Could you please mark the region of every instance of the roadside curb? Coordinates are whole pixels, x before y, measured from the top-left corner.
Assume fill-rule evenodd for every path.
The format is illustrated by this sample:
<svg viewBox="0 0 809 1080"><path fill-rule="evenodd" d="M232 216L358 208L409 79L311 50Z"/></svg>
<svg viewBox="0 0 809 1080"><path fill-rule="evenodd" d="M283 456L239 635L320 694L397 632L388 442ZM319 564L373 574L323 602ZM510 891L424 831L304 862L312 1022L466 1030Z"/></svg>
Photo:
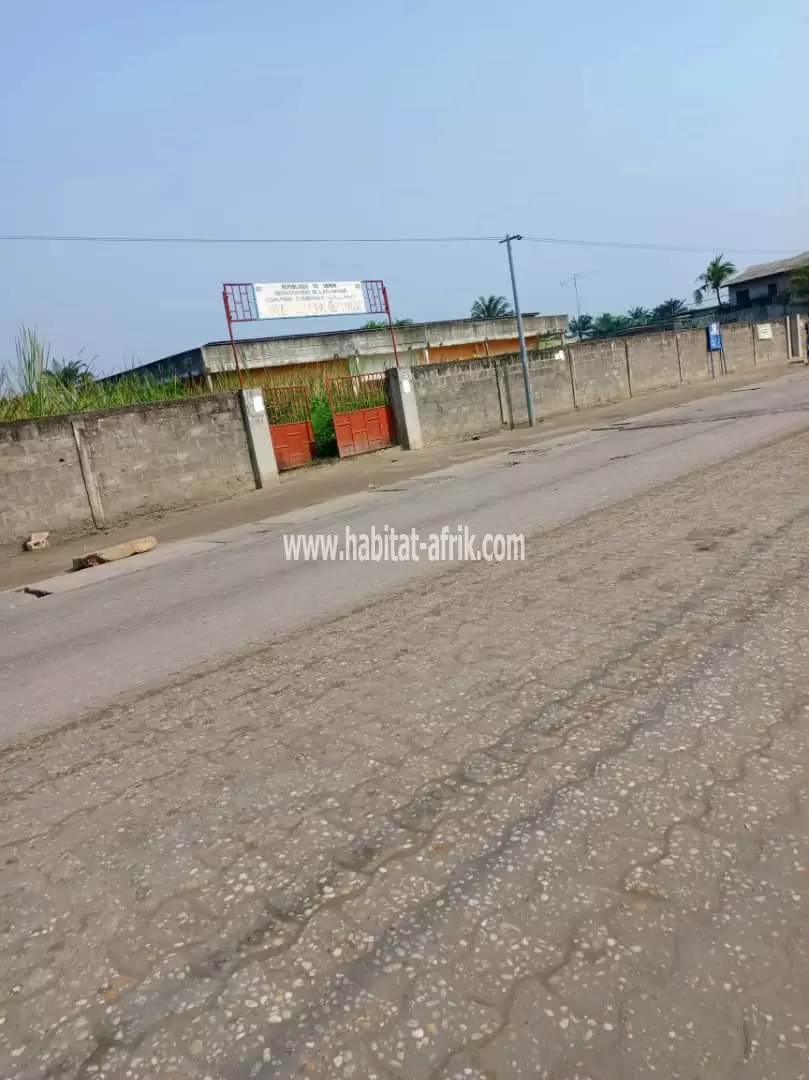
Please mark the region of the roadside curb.
<svg viewBox="0 0 809 1080"><path fill-rule="evenodd" d="M0 600L15 595L27 595L37 598L74 592L78 590L180 558L214 549L218 543L204 540L176 541L141 555L114 562L100 564L81 570L69 571L0 594Z"/></svg>

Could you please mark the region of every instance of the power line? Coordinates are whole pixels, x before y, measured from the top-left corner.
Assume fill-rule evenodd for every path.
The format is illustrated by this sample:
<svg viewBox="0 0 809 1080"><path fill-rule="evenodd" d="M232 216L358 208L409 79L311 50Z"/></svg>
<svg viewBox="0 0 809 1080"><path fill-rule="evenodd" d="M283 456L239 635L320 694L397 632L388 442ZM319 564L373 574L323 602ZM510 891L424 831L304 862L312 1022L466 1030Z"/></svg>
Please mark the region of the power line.
<svg viewBox="0 0 809 1080"><path fill-rule="evenodd" d="M561 245L633 250L688 253L714 253L718 251L752 255L786 255L790 253L784 249L740 248L729 245L691 246L617 241L606 241L579 239L524 236L523 239L530 242L552 245Z"/></svg>
<svg viewBox="0 0 809 1080"><path fill-rule="evenodd" d="M175 236L152 236L68 234L0 234L0 242L115 244L235 245L277 245L419 244L500 243L502 236L443 236L322 238ZM525 235L525 241L540 244L660 252L671 252L705 254L720 251L743 255L787 255L792 253L782 249L744 248L727 245L692 246L637 242L530 236Z"/></svg>
<svg viewBox="0 0 809 1080"><path fill-rule="evenodd" d="M318 238L207 237L189 236L119 236L40 234L0 234L0 241L21 242L66 242L112 244L266 244L407 244L499 242L503 237L494 236L388 237Z"/></svg>

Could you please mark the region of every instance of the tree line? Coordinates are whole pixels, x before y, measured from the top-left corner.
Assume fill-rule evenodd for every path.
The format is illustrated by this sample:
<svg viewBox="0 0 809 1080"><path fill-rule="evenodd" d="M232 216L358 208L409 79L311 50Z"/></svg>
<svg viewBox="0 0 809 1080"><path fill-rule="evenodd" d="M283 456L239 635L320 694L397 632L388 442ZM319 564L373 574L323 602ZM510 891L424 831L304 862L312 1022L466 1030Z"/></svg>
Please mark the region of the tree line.
<svg viewBox="0 0 809 1080"><path fill-rule="evenodd" d="M666 322L688 313L688 305L685 299L671 298L652 308L632 307L624 315L605 312L596 317L586 314L570 320L569 333L580 340L610 336L628 329ZM729 279L736 274L737 268L733 262L720 254L710 261L705 270L698 276L694 293L694 303L701 306L709 294L713 292L718 307L723 307L721 291ZM514 312L505 297L492 295L488 297L480 296L471 307L471 318L484 319L513 316ZM791 278L791 291L797 297L809 296L809 265L793 271Z"/></svg>
<svg viewBox="0 0 809 1080"><path fill-rule="evenodd" d="M643 307L633 307L624 314L603 313L596 318L586 313L570 321L569 333L581 340L609 336L627 329L668 321L688 312L688 305L684 299L671 298L650 309ZM722 255L718 255L698 278L694 297L696 304L701 304L709 290L714 292L721 306L721 291L726 281L736 273L736 266ZM472 306L471 315L472 319L486 319L513 316L514 312L504 296L480 296Z"/></svg>
<svg viewBox="0 0 809 1080"><path fill-rule="evenodd" d="M625 314L614 314L606 312L595 318L586 314L570 321L569 333L581 340L605 337L633 328L665 323L688 313L688 304L684 299L670 298L653 308L637 307L630 308ZM721 254L710 261L705 270L698 276L694 293L694 304L701 305L709 293L714 293L718 307L722 305L721 289L736 272L736 266Z"/></svg>
<svg viewBox="0 0 809 1080"><path fill-rule="evenodd" d="M640 326L671 319L688 311L686 301L678 299L668 299L653 309L638 307L632 308L624 315L617 315L606 312L595 318L590 315L583 315L579 318L571 320L569 328L570 334L580 339L604 336L635 326ZM505 297L492 295L488 297L481 296L474 303L471 310L471 319L492 319L513 316L514 312Z"/></svg>
<svg viewBox="0 0 809 1080"><path fill-rule="evenodd" d="M650 309L640 306L630 308L624 315L605 312L596 317L585 313L569 322L569 334L581 340L607 337L629 329L669 322L690 312L686 299L670 298ZM709 294L713 294L719 307L723 306L721 291L727 282L737 271L735 264L720 253L711 260L705 270L698 276L693 296L695 305L701 305ZM514 316L515 312L505 297L492 294L479 296L472 305L470 315L474 320L487 320ZM796 298L809 297L809 264L792 271L790 283L791 291ZM388 323L371 321L365 324L363 329L379 329L387 327ZM413 319L401 319L395 322L396 327L413 324Z"/></svg>
<svg viewBox="0 0 809 1080"><path fill-rule="evenodd" d="M596 318L586 314L570 321L569 333L581 340L608 336L631 328L668 322L677 317L688 313L688 306L684 300L670 299L650 310L642 307L631 308L624 316L604 313ZM724 305L721 292L727 281L737 273L736 266L722 255L718 255L708 265L705 270L697 279L693 298L696 305L701 305L711 293L715 298L717 307L721 309ZM790 292L794 299L809 298L809 265L794 269L790 276Z"/></svg>
<svg viewBox="0 0 809 1080"><path fill-rule="evenodd" d="M629 309L626 314L616 314L605 312L595 318L587 313L569 321L569 333L580 340L609 336L634 327L650 326L657 323L667 322L688 312L688 306L683 299L671 298L651 309L636 307Z"/></svg>

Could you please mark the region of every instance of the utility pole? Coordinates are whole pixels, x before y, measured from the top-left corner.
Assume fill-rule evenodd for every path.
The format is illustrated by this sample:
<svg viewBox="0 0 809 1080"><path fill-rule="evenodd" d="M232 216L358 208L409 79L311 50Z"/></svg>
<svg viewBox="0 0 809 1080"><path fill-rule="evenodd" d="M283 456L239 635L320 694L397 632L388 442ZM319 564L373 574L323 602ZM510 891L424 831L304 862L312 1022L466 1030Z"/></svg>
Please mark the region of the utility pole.
<svg viewBox="0 0 809 1080"><path fill-rule="evenodd" d="M516 318L526 401L528 421L529 426L535 426L535 418L526 345L521 311L519 301L512 250L512 241L521 240L521 235L516 234L507 236L500 243L506 243L512 288L514 308Z"/></svg>
<svg viewBox="0 0 809 1080"><path fill-rule="evenodd" d="M581 308L579 291L578 286L578 279L579 275L575 272L572 277L572 281L573 281L576 299L577 312L577 316L580 321L581 318Z"/></svg>
<svg viewBox="0 0 809 1080"><path fill-rule="evenodd" d="M591 271L586 273L574 272L571 278L564 281L560 282L560 286L566 286L573 283L575 292L577 316L577 324L580 328L582 314L581 309L580 296L578 284L579 279L586 276L590 276L598 271ZM584 339L580 329L578 336L580 341Z"/></svg>

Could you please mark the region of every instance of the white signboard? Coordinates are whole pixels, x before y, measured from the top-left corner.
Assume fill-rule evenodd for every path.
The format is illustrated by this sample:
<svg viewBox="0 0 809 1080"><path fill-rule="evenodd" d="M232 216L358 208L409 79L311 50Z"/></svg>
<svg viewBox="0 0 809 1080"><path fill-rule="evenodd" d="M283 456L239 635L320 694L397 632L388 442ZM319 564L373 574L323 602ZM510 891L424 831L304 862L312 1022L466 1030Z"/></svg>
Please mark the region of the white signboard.
<svg viewBox="0 0 809 1080"><path fill-rule="evenodd" d="M257 313L259 319L283 318L362 314L366 312L366 303L362 282L292 282L288 283L266 283L254 285Z"/></svg>
<svg viewBox="0 0 809 1080"><path fill-rule="evenodd" d="M758 324L758 340L773 340L773 328L771 323L764 323L762 324Z"/></svg>

